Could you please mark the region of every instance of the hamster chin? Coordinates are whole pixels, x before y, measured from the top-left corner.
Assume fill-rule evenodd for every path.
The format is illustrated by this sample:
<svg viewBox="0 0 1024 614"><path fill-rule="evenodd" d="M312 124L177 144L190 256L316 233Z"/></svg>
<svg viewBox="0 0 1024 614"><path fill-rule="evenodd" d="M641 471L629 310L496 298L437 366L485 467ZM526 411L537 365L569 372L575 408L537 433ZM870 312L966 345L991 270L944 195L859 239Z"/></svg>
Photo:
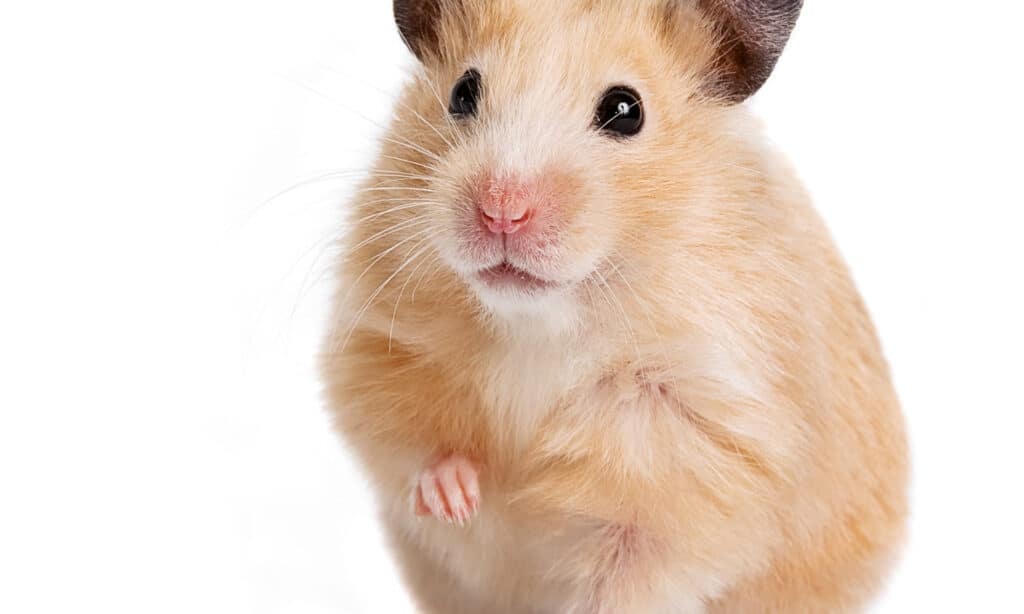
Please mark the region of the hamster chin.
<svg viewBox="0 0 1024 614"><path fill-rule="evenodd" d="M527 329L548 334L561 334L575 329L579 322L579 306L575 293L574 284L552 282L535 277L508 264L504 263L463 277L487 313L512 325L521 325Z"/></svg>

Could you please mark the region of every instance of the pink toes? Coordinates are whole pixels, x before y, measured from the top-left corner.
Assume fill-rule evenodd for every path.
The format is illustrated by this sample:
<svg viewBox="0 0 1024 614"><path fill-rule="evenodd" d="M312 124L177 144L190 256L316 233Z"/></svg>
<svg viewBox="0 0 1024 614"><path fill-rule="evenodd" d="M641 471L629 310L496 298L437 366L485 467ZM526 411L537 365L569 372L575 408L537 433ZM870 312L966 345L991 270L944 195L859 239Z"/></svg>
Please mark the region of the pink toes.
<svg viewBox="0 0 1024 614"><path fill-rule="evenodd" d="M471 520L479 508L480 494L477 469L474 463L461 455L454 454L445 457L421 472L416 489L415 513L420 516L432 515L439 519L462 526Z"/></svg>

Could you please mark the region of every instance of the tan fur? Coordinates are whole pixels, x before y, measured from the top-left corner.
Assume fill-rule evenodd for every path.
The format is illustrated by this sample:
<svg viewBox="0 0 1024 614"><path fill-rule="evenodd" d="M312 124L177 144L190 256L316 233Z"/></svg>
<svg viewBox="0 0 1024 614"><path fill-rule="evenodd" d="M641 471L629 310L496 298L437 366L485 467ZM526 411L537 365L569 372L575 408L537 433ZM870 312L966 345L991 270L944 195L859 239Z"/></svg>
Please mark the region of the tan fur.
<svg viewBox="0 0 1024 614"><path fill-rule="evenodd" d="M465 2L445 13L441 52L427 60L400 100L372 180L356 200L337 306L322 365L339 428L361 458L376 487L386 527L424 613L857 612L878 589L903 539L907 461L901 415L872 325L839 255L793 174L765 144L745 108L714 102L700 93L717 50L711 26L684 6L667 19L661 2L497 0ZM466 180L495 166L567 177L560 191L569 225L556 274L583 276L572 295L531 312L498 313L484 306L453 268ZM413 480L429 457L453 451L475 458L482 466L482 512L465 530L413 516ZM633 141L615 142L589 129L596 100L609 85L629 84L642 93L649 121ZM471 66L479 69L486 85L480 116L472 126L456 126L444 113L450 86Z"/></svg>

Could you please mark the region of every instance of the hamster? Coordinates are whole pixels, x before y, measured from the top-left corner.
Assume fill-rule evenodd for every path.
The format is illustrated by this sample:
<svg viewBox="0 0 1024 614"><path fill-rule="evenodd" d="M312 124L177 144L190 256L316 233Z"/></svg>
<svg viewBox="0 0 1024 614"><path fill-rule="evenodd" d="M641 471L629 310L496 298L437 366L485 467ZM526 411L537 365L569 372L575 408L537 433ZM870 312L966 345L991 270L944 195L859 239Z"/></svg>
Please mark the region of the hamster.
<svg viewBox="0 0 1024 614"><path fill-rule="evenodd" d="M423 612L432 614L821 613L862 611L881 587L903 541L907 511L908 458L903 419L876 333L844 263L790 166L769 147L744 103L767 80L798 18L801 0L395 0L398 31L418 60L368 179L355 198L321 365L332 416L373 483L384 527L411 592Z"/></svg>

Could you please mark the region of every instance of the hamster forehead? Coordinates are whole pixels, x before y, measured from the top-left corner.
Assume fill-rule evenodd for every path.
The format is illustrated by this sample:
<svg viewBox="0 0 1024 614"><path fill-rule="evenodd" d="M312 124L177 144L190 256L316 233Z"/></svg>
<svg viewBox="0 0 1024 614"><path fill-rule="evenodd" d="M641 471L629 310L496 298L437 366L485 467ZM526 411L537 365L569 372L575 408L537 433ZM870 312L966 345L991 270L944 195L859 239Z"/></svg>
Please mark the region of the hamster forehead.
<svg viewBox="0 0 1024 614"><path fill-rule="evenodd" d="M446 23L443 61L428 66L428 76L438 92L445 96L469 69L480 73L482 91L477 115L462 126L458 155L473 160L487 160L495 169L516 170L530 174L549 168L589 166L596 172L608 171L609 157L634 156L660 132L660 115L674 79L668 76L666 44L659 35L657 13L650 8L653 3L640 0L600 1L498 0L491 2L467 0L461 10L451 9ZM645 129L627 142L612 140L594 130L595 113L601 98L610 88L622 86L635 90L644 104ZM454 163L454 175L466 171L462 163Z"/></svg>
<svg viewBox="0 0 1024 614"><path fill-rule="evenodd" d="M634 87L645 100L661 94L667 95L689 94L696 87L707 42L698 27L669 30L664 3L653 0L574 0L553 2L549 0L461 0L461 8L447 14L444 60L430 68L431 76L442 90L450 87L469 68L481 72L484 89L482 105L491 116L513 112L546 113L588 118L600 96L611 86ZM680 33L684 29L694 38L687 61L680 62ZM672 18L676 25L687 20L686 11L675 10ZM657 106L647 108L648 120L652 119ZM670 88L660 86L671 82Z"/></svg>
<svg viewBox="0 0 1024 614"><path fill-rule="evenodd" d="M547 125L551 130L563 123L581 129L588 129L597 103L604 92L613 86L630 86L643 96L649 90L647 72L628 62L613 56L607 61L594 62L592 58L576 57L571 48L510 49L492 44L480 50L465 62L464 70L474 69L480 72L483 90L480 102L480 121L486 123L506 120L537 125Z"/></svg>

